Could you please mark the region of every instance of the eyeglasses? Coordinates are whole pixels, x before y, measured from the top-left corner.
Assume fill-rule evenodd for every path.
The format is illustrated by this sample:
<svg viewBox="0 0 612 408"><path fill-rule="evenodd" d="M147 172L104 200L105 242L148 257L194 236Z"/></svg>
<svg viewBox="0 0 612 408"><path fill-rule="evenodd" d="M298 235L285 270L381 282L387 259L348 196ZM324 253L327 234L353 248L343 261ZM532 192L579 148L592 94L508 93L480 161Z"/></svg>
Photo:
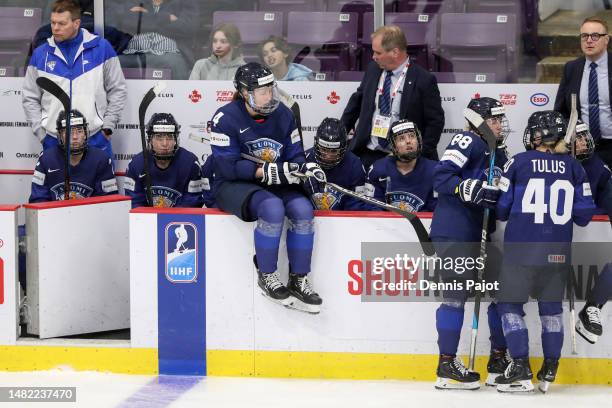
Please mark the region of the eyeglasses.
<svg viewBox="0 0 612 408"><path fill-rule="evenodd" d="M581 33L580 36L579 36L582 41L587 41L590 36L591 41L597 42L601 37L609 35L605 33Z"/></svg>

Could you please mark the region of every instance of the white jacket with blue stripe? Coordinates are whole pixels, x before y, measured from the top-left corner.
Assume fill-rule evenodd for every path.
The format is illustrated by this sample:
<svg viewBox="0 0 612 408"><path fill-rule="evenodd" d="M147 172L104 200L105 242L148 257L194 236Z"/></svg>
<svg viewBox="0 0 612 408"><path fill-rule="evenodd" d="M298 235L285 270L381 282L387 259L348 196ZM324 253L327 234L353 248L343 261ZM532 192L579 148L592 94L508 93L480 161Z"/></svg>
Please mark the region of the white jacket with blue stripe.
<svg viewBox="0 0 612 408"><path fill-rule="evenodd" d="M47 133L57 137L56 120L63 107L57 98L47 92L40 89L36 83L38 77L47 77L55 82L71 97L72 109L77 109L86 117L91 135L103 128L114 130L119 120L127 99L127 89L125 79L117 56L111 45L105 40L81 28L83 40L77 51L72 65L68 64L60 49L56 44L53 37L48 38L47 43L35 48L25 75L22 97L23 105L27 120L31 123L34 133L41 142Z"/></svg>

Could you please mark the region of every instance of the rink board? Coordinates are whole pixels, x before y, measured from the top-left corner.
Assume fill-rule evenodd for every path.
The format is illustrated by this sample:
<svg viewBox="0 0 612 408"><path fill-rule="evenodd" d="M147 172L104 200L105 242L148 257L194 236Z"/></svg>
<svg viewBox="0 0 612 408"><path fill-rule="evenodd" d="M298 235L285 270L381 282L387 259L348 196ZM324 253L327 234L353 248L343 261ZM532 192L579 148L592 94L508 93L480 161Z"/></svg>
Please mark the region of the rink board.
<svg viewBox="0 0 612 408"><path fill-rule="evenodd" d="M205 283L200 308L205 308L205 324L192 322L204 338L206 354L202 364L207 375L315 378L380 379L406 379L428 381L434 379L437 356L435 313L438 304L433 302L363 302L361 296L350 293L347 264L352 260L361 259L361 242L415 242L416 237L408 222L389 213L347 214L317 214L312 273L313 284L324 300L321 315L310 315L283 308L266 300L257 287L252 260L254 223L244 223L232 216L213 210L187 209L140 209L130 213L130 275L131 341L114 347L115 342L77 346L66 344L49 346L21 343L16 347L0 347L0 370L29 370L68 366L74 369L149 374L161 373L161 343L180 350L193 343L184 334L169 341L162 332L168 328L160 326L160 239L160 219L164 216L164 226L174 218L182 222L201 218L199 229L205 244L197 258L205 263L198 271L197 283ZM562 383L612 384L612 337L607 332L594 347L578 338L578 359L570 355L569 322L566 314L566 335L558 381ZM528 304L527 309L534 369L539 368L541 358L540 329L535 304ZM596 220L588 228L576 229L576 240L612 240L609 222ZM482 323L478 339L477 368L485 373L489 345L484 304L481 314ZM469 340L469 319L472 307L468 304L459 354L467 355ZM287 277L286 250L282 243L279 266L282 277ZM174 285L182 291L193 277L187 273ZM612 315L604 313L604 325L612 328ZM429 229L429 214L423 214L423 221Z"/></svg>

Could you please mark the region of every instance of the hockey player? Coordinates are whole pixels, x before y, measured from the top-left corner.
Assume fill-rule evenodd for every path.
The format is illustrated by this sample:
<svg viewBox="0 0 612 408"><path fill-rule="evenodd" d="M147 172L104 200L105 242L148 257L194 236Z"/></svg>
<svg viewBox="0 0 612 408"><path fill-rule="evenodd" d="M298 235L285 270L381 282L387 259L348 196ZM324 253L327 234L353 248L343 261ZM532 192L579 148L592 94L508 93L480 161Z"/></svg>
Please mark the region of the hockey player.
<svg viewBox="0 0 612 408"><path fill-rule="evenodd" d="M388 156L376 161L369 170L366 187L366 193L376 199L410 212L427 211L433 211L437 201L437 196L433 188L434 161L421 157L422 145L422 139L419 131L413 122L403 119L392 123L389 134L389 143L393 156Z"/></svg>
<svg viewBox="0 0 612 408"><path fill-rule="evenodd" d="M258 63L248 63L238 69L235 76L234 85L236 89L235 100L217 110L212 120L211 144L214 161L214 184L215 200L218 207L237 216L244 221L258 221L254 232L255 256L259 286L266 297L279 304L311 313L319 313L322 299L314 290L308 277L310 269L314 235L313 206L303 192L299 173L325 181L325 174L316 163L306 163L303 148L293 115L289 109L279 103L274 77L271 71ZM287 287L281 282L277 267L278 253L285 215L290 219L287 234L287 249L289 261L289 281Z"/></svg>
<svg viewBox="0 0 612 408"><path fill-rule="evenodd" d="M171 113L153 113L146 126L148 152L153 159L149 161L149 172L151 180L152 207L202 207L203 203L202 194L202 182L199 161L194 154L179 146L179 139L180 127ZM146 197L144 159L142 152L133 157L128 166L124 185L126 194L132 198L132 208L148 205Z"/></svg>
<svg viewBox="0 0 612 408"><path fill-rule="evenodd" d="M478 258L482 231L484 208L494 208L499 194L497 187L487 185L489 162L488 145L473 124L468 121L467 130L454 136L434 170L434 188L439 194L432 221L431 234L439 258ZM466 287L466 280L476 279L476 268L463 271L443 269L439 272L444 282L463 284L461 290L443 292L443 301L436 313L436 324L440 357L437 372L436 389L479 389L480 374L468 370L456 356L464 317L464 306L469 294ZM498 178L506 158L503 142L506 136L505 127L505 111L503 105L493 98L483 97L470 100L467 108L484 119L497 138L497 144L494 172ZM488 309L488 320L491 333L491 354L487 367L490 374L487 383L491 385L495 377L504 371L508 364L505 341L501 327L501 323L495 303L491 303Z"/></svg>
<svg viewBox="0 0 612 408"><path fill-rule="evenodd" d="M497 215L500 220L507 220L504 239L504 258L498 294L498 310L502 317L502 326L512 360L503 375L497 378L499 392L528 392L533 390L532 375L529 363L528 334L524 319L523 305L531 295L538 300L539 312L542 325L542 341L544 362L536 377L541 381L540 390L545 392L556 377L563 340L562 301L568 274L570 270L570 245L572 241L573 225L585 226L590 221L595 209L585 171L577 160L567 155L554 154L554 145L565 136L567 123L557 111L541 111L530 116L523 140L527 151L517 155L506 165L504 174L499 184L502 191L497 207Z"/></svg>
<svg viewBox="0 0 612 408"><path fill-rule="evenodd" d="M325 173L327 180L347 189L352 190L358 193L363 193L365 181L365 171L359 157L347 150L347 136L345 128L338 119L330 118L324 118L317 130L314 140L314 147L306 151L306 161L318 163ZM313 179L303 184L316 210L369 210L368 206L355 198L345 195L327 186L322 185Z"/></svg>
<svg viewBox="0 0 612 408"><path fill-rule="evenodd" d="M576 129L576 136L575 149L576 157L581 163L586 172L590 185L594 201L600 213L607 214L612 221L612 175L610 170L594 152L595 144L586 124L579 120ZM592 290L588 293L585 305L578 315L578 320L575 329L589 343L594 344L603 333L601 314L602 307L612 296L612 264L607 264L595 280Z"/></svg>
<svg viewBox="0 0 612 408"><path fill-rule="evenodd" d="M78 110L72 110L70 114L71 137L70 142L70 190L69 195L71 199L117 194L117 184L110 158L105 152L95 147L87 146L88 126L86 119ZM58 131L58 145L43 151L37 163L32 182L31 194L29 198L29 203L59 200L63 200L65 196L66 115L64 110L58 116L56 123Z"/></svg>
<svg viewBox="0 0 612 408"><path fill-rule="evenodd" d="M214 183L214 160L212 154L209 154L206 158L201 168L202 178L202 192L204 205L208 208L215 208L214 193L212 187Z"/></svg>

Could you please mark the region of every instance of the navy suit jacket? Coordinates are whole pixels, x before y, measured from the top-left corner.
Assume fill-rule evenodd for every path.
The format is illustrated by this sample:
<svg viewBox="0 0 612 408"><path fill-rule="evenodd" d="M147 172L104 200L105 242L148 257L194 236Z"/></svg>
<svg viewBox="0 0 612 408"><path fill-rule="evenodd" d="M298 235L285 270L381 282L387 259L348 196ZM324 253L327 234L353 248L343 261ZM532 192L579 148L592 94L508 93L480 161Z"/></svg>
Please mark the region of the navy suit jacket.
<svg viewBox="0 0 612 408"><path fill-rule="evenodd" d="M404 80L401 97L399 118L413 121L420 131L423 139L423 156L430 159L438 160L437 145L444 127L444 112L441 105L441 100L436 78L430 73L418 65L411 63ZM341 118L342 122L348 131L352 130L359 119L354 138L351 142L351 150L358 155L365 150L370 139L372 120L375 109L375 99L382 69L373 61L368 65L365 75L356 91L350 98Z"/></svg>
<svg viewBox="0 0 612 408"><path fill-rule="evenodd" d="M554 106L554 110L559 112L567 118L570 116L571 108L571 94L575 93L577 97L577 108L579 117L581 116L580 89L586 58L582 56L565 64L562 78L557 93ZM612 92L612 54L608 52L608 71L609 91Z"/></svg>

